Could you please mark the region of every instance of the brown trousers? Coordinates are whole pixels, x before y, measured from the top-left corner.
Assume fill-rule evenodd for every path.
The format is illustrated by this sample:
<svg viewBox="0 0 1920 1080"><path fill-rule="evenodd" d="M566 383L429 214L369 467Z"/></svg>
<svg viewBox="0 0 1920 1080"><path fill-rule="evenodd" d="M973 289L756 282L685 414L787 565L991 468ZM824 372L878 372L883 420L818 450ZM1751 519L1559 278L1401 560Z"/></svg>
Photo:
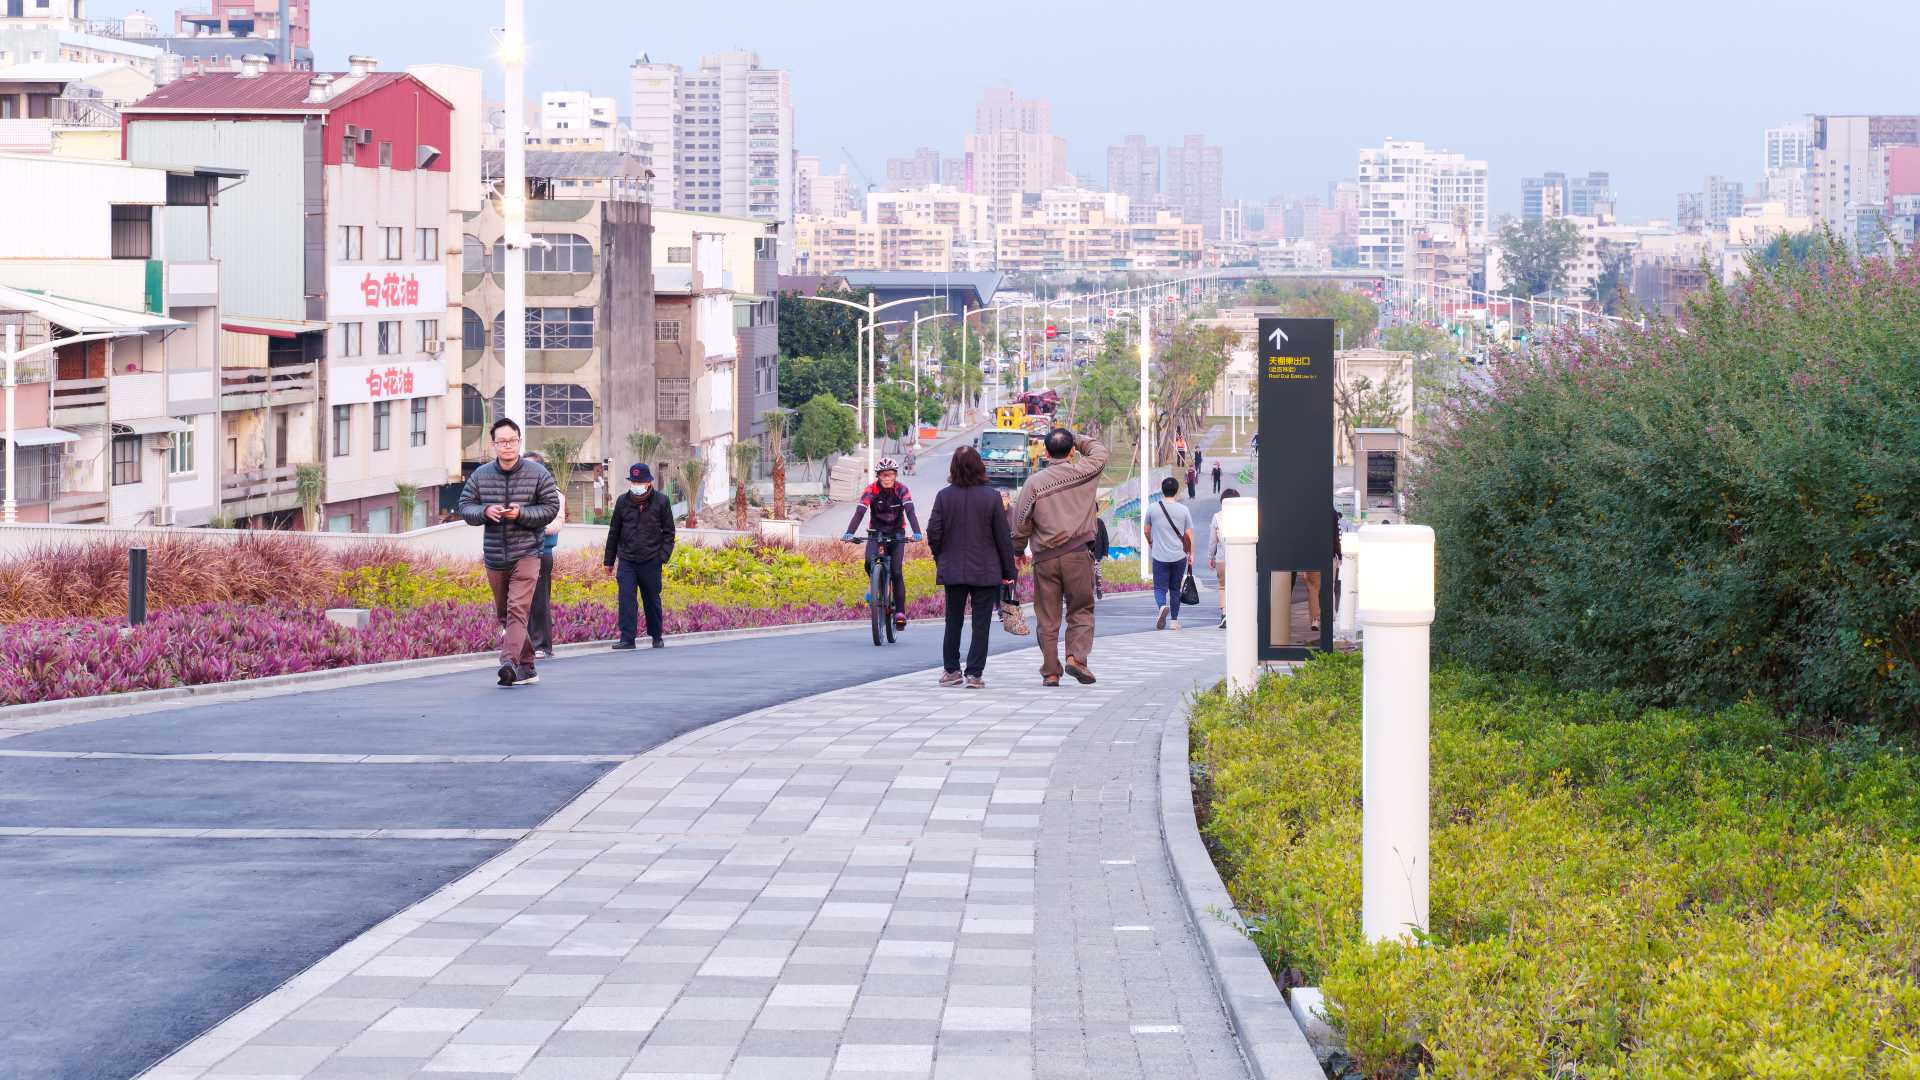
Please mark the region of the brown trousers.
<svg viewBox="0 0 1920 1080"><path fill-rule="evenodd" d="M1042 654L1041 675L1055 677L1064 674L1058 642L1064 608L1066 653L1083 664L1088 663L1095 631L1094 594L1095 565L1091 553L1076 549L1049 561L1034 563L1033 572L1038 645Z"/></svg>
<svg viewBox="0 0 1920 1080"><path fill-rule="evenodd" d="M497 616L505 632L500 646L500 663L531 669L535 651L528 630L528 620L533 594L540 575L541 561L536 555L516 560L510 570L487 569L487 576L494 598Z"/></svg>

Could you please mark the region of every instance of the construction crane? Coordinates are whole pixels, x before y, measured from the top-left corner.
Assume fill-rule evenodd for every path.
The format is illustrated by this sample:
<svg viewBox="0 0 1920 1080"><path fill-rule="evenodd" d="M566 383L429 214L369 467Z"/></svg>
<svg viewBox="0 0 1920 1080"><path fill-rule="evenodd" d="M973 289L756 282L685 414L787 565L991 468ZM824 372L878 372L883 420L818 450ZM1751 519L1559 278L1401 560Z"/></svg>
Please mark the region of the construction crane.
<svg viewBox="0 0 1920 1080"><path fill-rule="evenodd" d="M847 160L866 182L866 191L873 192L877 187L870 176L861 166L848 149L843 146L842 151Z"/></svg>

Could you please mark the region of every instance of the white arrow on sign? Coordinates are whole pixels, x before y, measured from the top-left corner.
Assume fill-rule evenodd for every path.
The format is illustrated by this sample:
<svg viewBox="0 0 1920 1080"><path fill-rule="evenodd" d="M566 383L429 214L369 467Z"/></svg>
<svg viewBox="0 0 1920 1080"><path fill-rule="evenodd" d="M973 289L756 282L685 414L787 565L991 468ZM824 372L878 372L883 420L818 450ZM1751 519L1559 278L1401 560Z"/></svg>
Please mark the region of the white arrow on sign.
<svg viewBox="0 0 1920 1080"><path fill-rule="evenodd" d="M1290 340L1281 328L1277 327L1269 336L1275 349L1279 349L1286 341Z"/></svg>

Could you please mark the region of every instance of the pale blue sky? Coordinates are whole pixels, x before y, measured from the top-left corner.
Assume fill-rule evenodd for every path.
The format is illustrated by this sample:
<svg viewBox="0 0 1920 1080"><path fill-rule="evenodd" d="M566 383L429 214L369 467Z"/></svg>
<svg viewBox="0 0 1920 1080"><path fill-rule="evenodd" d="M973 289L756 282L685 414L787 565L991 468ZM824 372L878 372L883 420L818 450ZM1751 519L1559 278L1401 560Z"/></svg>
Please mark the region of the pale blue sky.
<svg viewBox="0 0 1920 1080"><path fill-rule="evenodd" d="M881 183L886 161L924 143L958 154L981 87L1010 82L1022 96L1050 98L1075 171L1103 180L1106 146L1135 131L1162 145L1197 132L1226 147L1227 194L1256 200L1280 192L1322 192L1328 180L1352 174L1357 149L1390 136L1419 139L1488 160L1496 211L1517 209L1520 177L1546 170L1609 169L1629 217L1671 216L1676 192L1697 189L1709 172L1753 182L1759 173L1762 128L1809 111L1920 112L1911 58L1920 12L1912 0L1596 0L1583 4L1506 0L1445 4L1385 0L1306 4L1291 0L973 0L967 3L854 3L748 0L529 0L530 90L577 88L615 96L627 112L627 67L639 53L691 67L702 53L741 47L792 71L799 147L837 169L843 145ZM321 66L339 69L350 52L371 52L387 67L423 62L487 65L501 6L497 0L315 0L315 44ZM99 15L134 6L124 0L95 0Z"/></svg>

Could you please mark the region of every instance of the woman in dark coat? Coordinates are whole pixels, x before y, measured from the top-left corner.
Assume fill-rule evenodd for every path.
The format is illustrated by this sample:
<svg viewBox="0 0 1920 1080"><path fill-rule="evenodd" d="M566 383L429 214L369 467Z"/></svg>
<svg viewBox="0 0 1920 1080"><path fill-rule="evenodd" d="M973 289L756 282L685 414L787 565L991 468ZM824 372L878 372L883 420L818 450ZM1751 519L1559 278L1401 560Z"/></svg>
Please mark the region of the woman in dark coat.
<svg viewBox="0 0 1920 1080"><path fill-rule="evenodd" d="M982 689L990 621L998 609L1001 588L1016 580L1015 554L1004 503L987 482L986 468L976 448L963 445L953 454L948 485L937 494L925 533L937 566L937 582L945 587L946 629L943 645L943 673L939 685ZM971 637L964 672L961 666L959 644L968 602L972 604Z"/></svg>

